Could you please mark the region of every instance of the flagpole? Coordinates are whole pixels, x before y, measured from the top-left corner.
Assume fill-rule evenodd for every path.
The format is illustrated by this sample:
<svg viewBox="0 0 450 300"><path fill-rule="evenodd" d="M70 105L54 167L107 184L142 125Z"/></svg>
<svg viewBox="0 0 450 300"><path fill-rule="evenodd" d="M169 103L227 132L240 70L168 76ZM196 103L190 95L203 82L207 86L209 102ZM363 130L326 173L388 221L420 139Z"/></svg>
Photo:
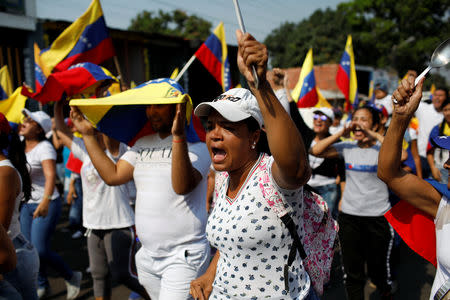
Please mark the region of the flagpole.
<svg viewBox="0 0 450 300"><path fill-rule="evenodd" d="M185 72L190 66L192 64L196 57L194 54L184 66L177 76L177 77L174 79L177 83L181 77L182 77Z"/></svg>
<svg viewBox="0 0 450 300"><path fill-rule="evenodd" d="M123 82L123 77L121 71L120 66L117 55L116 54L113 58L116 69L119 75L119 80L121 87L122 87L124 80ZM121 89L122 91L122 88Z"/></svg>
<svg viewBox="0 0 450 300"><path fill-rule="evenodd" d="M235 11L238 21L240 28L243 33L246 33L246 31L242 16L239 5L238 0L233 0ZM254 79L255 88L258 89L259 83L259 81L257 73L254 65L252 65L252 71Z"/></svg>

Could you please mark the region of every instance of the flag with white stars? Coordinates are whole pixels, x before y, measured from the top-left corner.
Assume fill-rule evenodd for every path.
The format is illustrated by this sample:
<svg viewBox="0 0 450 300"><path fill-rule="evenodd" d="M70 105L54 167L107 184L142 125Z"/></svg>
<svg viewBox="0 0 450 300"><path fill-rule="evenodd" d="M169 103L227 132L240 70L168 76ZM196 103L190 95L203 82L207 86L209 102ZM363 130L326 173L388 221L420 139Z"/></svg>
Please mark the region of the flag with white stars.
<svg viewBox="0 0 450 300"><path fill-rule="evenodd" d="M341 59L336 78L336 82L339 88L345 96L346 102L346 111L350 111L350 106L357 107L359 103L358 96L357 85L357 81L353 48L352 43L352 39L351 35L348 35L346 44L344 52Z"/></svg>

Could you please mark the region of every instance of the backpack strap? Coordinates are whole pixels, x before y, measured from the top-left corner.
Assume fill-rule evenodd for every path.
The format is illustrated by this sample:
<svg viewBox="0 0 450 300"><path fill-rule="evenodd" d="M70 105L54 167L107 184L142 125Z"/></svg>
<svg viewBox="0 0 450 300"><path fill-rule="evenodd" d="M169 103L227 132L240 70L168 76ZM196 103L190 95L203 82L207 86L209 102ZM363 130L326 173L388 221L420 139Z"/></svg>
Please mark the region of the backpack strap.
<svg viewBox="0 0 450 300"><path fill-rule="evenodd" d="M295 222L290 215L288 210L284 206L284 201L281 196L273 187L268 176L264 176L267 174L259 174L260 180L259 185L263 195L272 211L277 215L288 230L293 242L289 254L287 264L284 265L284 272L285 290L289 292L289 277L288 279L289 268L295 259L297 251L302 259L303 261L307 256L297 231ZM257 172L267 172L267 162L269 158L267 156L262 159Z"/></svg>
<svg viewBox="0 0 450 300"><path fill-rule="evenodd" d="M289 285L288 274L289 268L292 264L295 259L297 250L303 262L307 256L297 232L295 223L289 213L287 213L279 219L281 220L288 230L293 240L293 242L289 253L288 260L287 264L284 265L284 272L285 290L289 292Z"/></svg>

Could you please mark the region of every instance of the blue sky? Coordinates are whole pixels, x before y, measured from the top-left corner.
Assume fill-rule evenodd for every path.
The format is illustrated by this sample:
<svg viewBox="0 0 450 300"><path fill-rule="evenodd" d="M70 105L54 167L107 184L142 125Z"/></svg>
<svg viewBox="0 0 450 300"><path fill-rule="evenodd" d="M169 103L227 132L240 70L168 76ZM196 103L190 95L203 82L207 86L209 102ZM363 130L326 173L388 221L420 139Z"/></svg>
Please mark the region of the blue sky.
<svg viewBox="0 0 450 300"><path fill-rule="evenodd" d="M126 0L100 0L108 26L113 28L126 29L129 25L132 18L138 13L143 10L156 11L160 9L164 11L171 11L175 9L180 9L208 20L212 23L212 30L221 20L225 24L227 43L236 44L234 32L238 25L232 0ZM303 0L240 0L240 5L246 29L261 41L274 29L284 22L298 22L310 16L316 9L335 8L342 0L317 0L313 1ZM89 5L92 0L38 0L37 5L37 17L47 19L73 21L83 13Z"/></svg>

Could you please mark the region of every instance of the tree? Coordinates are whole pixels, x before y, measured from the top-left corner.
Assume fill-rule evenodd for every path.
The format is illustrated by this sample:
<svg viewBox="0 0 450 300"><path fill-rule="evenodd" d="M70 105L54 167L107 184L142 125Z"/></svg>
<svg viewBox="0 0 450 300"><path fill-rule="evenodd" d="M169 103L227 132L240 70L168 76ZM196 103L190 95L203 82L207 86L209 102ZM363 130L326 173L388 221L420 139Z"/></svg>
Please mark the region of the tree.
<svg viewBox="0 0 450 300"><path fill-rule="evenodd" d="M158 10L158 14L144 10L131 20L131 24L128 29L131 30L152 33L157 33L178 36L190 39L206 39L210 34L211 23L195 15L188 16L183 10L175 10L170 13L163 12L162 10Z"/></svg>
<svg viewBox="0 0 450 300"><path fill-rule="evenodd" d="M280 67L287 67L300 66L309 48L313 46L314 56L314 62L318 64L339 62L345 45L346 36L352 33L356 64L385 68L392 67L400 74L404 74L409 69L415 69L420 72L427 63L435 47L447 38L450 31L450 0L423 0L419 3L414 0L354 0L349 2L339 4L336 9L316 10L309 18L298 23L285 23L271 33L265 41L271 54L272 65Z"/></svg>

